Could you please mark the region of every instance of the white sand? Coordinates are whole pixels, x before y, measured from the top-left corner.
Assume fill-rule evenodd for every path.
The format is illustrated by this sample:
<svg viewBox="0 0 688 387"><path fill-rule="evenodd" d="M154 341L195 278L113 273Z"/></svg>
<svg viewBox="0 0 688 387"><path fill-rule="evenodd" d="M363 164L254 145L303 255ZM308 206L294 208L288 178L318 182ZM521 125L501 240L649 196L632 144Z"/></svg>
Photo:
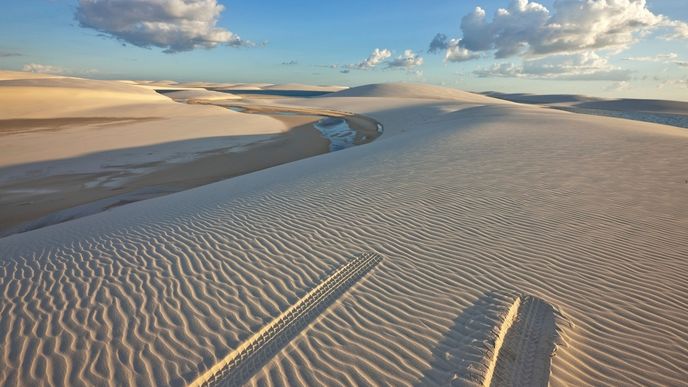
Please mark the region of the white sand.
<svg viewBox="0 0 688 387"><path fill-rule="evenodd" d="M181 90L163 93L165 96L179 102L186 102L198 100L208 100L212 101L223 100L240 100L241 97L233 94L207 90L205 89L189 89L185 90Z"/></svg>
<svg viewBox="0 0 688 387"><path fill-rule="evenodd" d="M296 83L287 83L289 84L270 85L261 88L264 90L278 90L301 91L311 91L334 92L344 90L349 88L345 86L326 86L308 85Z"/></svg>
<svg viewBox="0 0 688 387"><path fill-rule="evenodd" d="M368 114L385 125L385 134L373 143L288 164L157 199L124 206L102 214L0 239L0 357L0 384L183 385L212 366L320 282L334 268L357 253L377 250L385 261L305 329L251 379L250 384L332 385L349 384L442 384L493 369L497 381L504 370L492 365L489 349L498 338L508 350L510 337L499 328L519 325L512 291L531 295L554 307L559 343L549 377L551 385L682 385L688 372L687 306L688 206L687 162L688 132L674 127L562 112L493 100L482 96L424 87L388 85L341 92L345 96L308 99L310 105Z"/></svg>
<svg viewBox="0 0 688 387"><path fill-rule="evenodd" d="M227 147L229 139L237 146L251 142L258 137L282 133L287 129L282 122L265 116L239 114L230 110L214 106L180 104L148 88L115 81L98 81L74 78L44 78L40 79L17 79L0 81L0 120L39 120L34 123L27 121L30 129L8 136L5 132L0 146L0 168L23 165L27 163L72 158L89 154L126 150L123 154L109 155L108 164L140 162L163 160L180 151L184 142L193 140L197 144L186 153ZM171 97L210 99L226 96L227 99L234 99L232 95L201 90L179 92ZM155 153L155 157L148 157L152 149L142 149L138 153L133 149L160 145L167 149ZM50 119L63 118L58 130L54 130ZM95 160L86 167L90 172L102 164ZM101 118L101 123L84 122L83 118ZM17 124L9 122L4 126L13 127ZM224 138L220 145L217 138ZM3 177L9 177L6 170ZM18 175L12 171L13 178Z"/></svg>

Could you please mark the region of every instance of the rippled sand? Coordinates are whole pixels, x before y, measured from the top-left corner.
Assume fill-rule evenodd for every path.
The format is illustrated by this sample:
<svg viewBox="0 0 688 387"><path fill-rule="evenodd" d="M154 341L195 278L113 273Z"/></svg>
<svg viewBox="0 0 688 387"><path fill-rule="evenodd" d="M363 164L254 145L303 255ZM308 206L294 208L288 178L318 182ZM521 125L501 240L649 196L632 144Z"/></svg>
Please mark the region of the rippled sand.
<svg viewBox="0 0 688 387"><path fill-rule="evenodd" d="M443 100L400 98L399 90L385 90L394 97L337 96L310 100L310 104L370 115L385 126L385 134L373 143L303 160L31 232L0 239L0 384L113 385L182 385L195 379L323 280L330 271L363 251L376 251L385 257L375 270L307 326L248 382L253 385L276 384L344 385L361 384L407 385L481 380L490 372L497 379L538 372L553 385L682 385L688 372L688 305L688 233L687 132L681 129L511 104L468 94ZM534 326L540 337L533 345L514 346L513 339ZM523 354L532 349L523 369L504 362L503 353ZM550 365L538 359L555 349Z"/></svg>

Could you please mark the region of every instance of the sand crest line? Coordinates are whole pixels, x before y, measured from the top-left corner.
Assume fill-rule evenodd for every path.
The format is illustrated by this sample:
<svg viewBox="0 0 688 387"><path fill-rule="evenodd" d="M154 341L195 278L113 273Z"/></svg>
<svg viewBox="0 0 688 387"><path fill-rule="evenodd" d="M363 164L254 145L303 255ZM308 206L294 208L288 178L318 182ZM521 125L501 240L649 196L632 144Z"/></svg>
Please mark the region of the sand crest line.
<svg viewBox="0 0 688 387"><path fill-rule="evenodd" d="M232 379L245 377L247 372L252 371L245 366L254 367L261 362L261 357L270 357L269 352L279 348L288 342L287 338L302 329L316 313L321 306L326 306L368 272L382 260L382 256L373 252L368 252L358 256L341 266L303 297L278 316L195 380L188 386L195 387L200 386L233 385Z"/></svg>

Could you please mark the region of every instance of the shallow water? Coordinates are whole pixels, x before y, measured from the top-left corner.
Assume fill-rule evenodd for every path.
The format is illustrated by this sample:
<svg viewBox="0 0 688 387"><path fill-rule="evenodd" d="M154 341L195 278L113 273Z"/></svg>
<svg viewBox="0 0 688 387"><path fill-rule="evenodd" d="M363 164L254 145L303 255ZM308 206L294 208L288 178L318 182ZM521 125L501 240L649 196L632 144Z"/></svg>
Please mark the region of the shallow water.
<svg viewBox="0 0 688 387"><path fill-rule="evenodd" d="M326 117L314 124L314 127L319 130L322 135L330 141L330 151L335 151L347 148L355 145L356 135L356 131L349 126L346 120L340 118Z"/></svg>

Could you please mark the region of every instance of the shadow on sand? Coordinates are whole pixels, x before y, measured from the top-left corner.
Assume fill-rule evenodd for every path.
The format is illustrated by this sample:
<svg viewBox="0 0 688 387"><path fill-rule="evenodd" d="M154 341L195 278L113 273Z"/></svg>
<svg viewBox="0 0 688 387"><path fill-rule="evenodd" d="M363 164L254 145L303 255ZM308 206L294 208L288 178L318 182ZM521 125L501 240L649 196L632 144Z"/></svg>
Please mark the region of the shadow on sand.
<svg viewBox="0 0 688 387"><path fill-rule="evenodd" d="M480 386L484 385L501 386L548 386L551 358L555 349L558 335L556 327L555 311L552 306L540 299L512 292L492 291L483 295L471 306L464 311L434 349L430 366L415 386Z"/></svg>

